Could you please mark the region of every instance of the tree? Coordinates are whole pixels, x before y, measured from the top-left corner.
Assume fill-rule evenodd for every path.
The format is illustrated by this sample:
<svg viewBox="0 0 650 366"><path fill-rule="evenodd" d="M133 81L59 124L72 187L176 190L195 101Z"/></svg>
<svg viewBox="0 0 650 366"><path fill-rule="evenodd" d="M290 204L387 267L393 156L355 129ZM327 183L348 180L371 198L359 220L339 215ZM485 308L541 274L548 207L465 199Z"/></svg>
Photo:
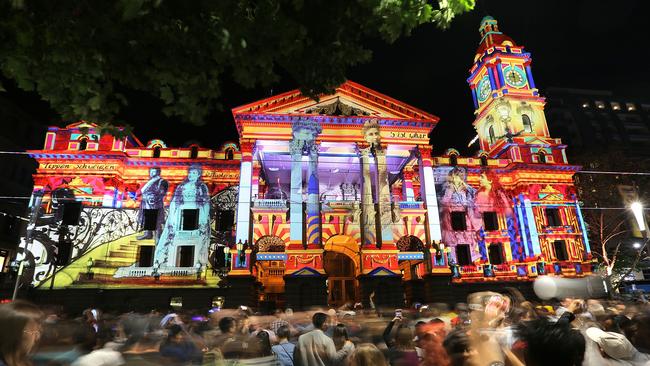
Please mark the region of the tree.
<svg viewBox="0 0 650 366"><path fill-rule="evenodd" d="M444 30L456 15L469 11L474 7L474 0L439 0L435 7L424 0L261 0L207 0L185 1L161 0L129 0L107 1L79 0L48 1L0 0L0 62L2 74L23 89L36 92L67 120L113 121L120 109L129 103L127 91L132 90L149 93L164 102L164 113L200 125L212 109L219 106L222 85L226 76L245 87L265 86L278 79L280 74L286 74L299 84L302 92L312 97L331 91L343 82L348 68L371 59L371 51L362 45L365 40L380 38L388 43L408 34L419 25L432 22Z"/></svg>
<svg viewBox="0 0 650 366"><path fill-rule="evenodd" d="M650 172L650 161L643 158L632 158L619 152L593 152L575 157L573 161L583 166L583 170L593 172L577 174L575 179L584 213L583 217L587 226L592 253L600 260L604 274L613 284L617 289L622 280L639 267L644 267L646 258L643 254L645 247L640 250L634 248L631 243L640 241L636 236L641 234L634 231L633 219L629 206L631 200L640 200L644 202L650 202L650 193L647 189L650 185L650 176L634 174L611 174L611 172Z"/></svg>

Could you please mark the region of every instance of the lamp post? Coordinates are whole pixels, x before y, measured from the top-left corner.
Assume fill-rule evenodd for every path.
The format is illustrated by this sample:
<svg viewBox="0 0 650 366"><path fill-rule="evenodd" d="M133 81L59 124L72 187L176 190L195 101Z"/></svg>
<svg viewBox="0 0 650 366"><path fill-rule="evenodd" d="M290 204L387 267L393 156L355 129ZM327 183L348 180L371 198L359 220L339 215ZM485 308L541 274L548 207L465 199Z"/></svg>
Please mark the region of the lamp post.
<svg viewBox="0 0 650 366"><path fill-rule="evenodd" d="M92 268L94 266L94 262L92 258L91 256L86 263L87 271L87 279L89 280L93 279L93 275Z"/></svg>
<svg viewBox="0 0 650 366"><path fill-rule="evenodd" d="M635 201L629 206L633 214L643 238L647 239L648 234L647 226L645 221L644 212L644 208L641 202Z"/></svg>
<svg viewBox="0 0 650 366"><path fill-rule="evenodd" d="M643 239L642 243L634 243L633 246L637 250L637 254L633 263L630 269L623 275L621 280L616 287L618 288L623 282L625 278L629 276L636 268L641 258L642 254L646 248L648 243L648 230L647 225L645 219L643 203L636 201L629 206L633 214Z"/></svg>
<svg viewBox="0 0 650 366"><path fill-rule="evenodd" d="M244 254L244 245L240 239L236 244L236 248L238 257L238 260L237 267L242 267L242 262L243 262L242 258L244 257L243 252Z"/></svg>

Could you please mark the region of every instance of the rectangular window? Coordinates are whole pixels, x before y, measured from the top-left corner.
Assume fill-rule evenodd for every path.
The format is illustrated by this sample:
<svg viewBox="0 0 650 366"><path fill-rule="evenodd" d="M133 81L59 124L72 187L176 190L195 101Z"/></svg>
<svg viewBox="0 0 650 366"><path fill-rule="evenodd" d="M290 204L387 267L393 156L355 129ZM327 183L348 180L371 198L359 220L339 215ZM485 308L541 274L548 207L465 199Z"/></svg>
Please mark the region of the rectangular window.
<svg viewBox="0 0 650 366"><path fill-rule="evenodd" d="M178 259L178 266L181 267L193 267L194 265L194 246L180 246L179 248Z"/></svg>
<svg viewBox="0 0 650 366"><path fill-rule="evenodd" d="M153 267L154 246L148 245L142 245L144 246L139 246L138 261L138 266L141 267Z"/></svg>
<svg viewBox="0 0 650 366"><path fill-rule="evenodd" d="M563 226L559 210L558 208L545 208L545 214L548 226Z"/></svg>
<svg viewBox="0 0 650 366"><path fill-rule="evenodd" d="M470 247L468 244L457 244L456 247L456 258L459 265L464 266L472 264L471 258Z"/></svg>
<svg viewBox="0 0 650 366"><path fill-rule="evenodd" d="M451 217L451 221L452 229L455 231L465 231L467 228L466 217L466 213L463 211L455 211L457 212L452 212L450 213Z"/></svg>
<svg viewBox="0 0 650 366"><path fill-rule="evenodd" d="M198 209L184 209L183 211L182 226L182 230L186 231L191 230L197 230L198 228Z"/></svg>
<svg viewBox="0 0 650 366"><path fill-rule="evenodd" d="M499 230L497 213L495 212L483 212L483 216L484 230L488 231Z"/></svg>
<svg viewBox="0 0 650 366"><path fill-rule="evenodd" d="M489 262L494 265L502 264L504 263L503 248L503 244L501 243L493 243L489 245L488 254L489 258Z"/></svg>
<svg viewBox="0 0 650 366"><path fill-rule="evenodd" d="M556 260L561 261L565 261L569 259L565 241L563 240L556 240L553 242Z"/></svg>

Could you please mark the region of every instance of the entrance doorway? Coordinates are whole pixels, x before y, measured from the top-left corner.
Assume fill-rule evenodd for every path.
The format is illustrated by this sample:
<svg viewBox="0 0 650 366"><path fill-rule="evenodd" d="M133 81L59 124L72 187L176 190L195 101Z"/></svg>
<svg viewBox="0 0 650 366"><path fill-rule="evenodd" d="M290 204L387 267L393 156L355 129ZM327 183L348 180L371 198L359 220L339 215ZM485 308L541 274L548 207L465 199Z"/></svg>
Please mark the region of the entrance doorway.
<svg viewBox="0 0 650 366"><path fill-rule="evenodd" d="M339 307L347 303L355 304L357 296L356 292L357 286L355 275L355 264L349 257L343 254L335 252L326 252L324 258L324 269L328 276L328 305L334 307Z"/></svg>

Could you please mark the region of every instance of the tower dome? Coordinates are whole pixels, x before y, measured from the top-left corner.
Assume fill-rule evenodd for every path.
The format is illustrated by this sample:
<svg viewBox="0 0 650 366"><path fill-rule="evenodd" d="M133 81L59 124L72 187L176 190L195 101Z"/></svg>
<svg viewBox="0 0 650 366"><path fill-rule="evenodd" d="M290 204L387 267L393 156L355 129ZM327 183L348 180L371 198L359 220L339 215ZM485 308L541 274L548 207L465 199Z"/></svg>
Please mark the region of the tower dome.
<svg viewBox="0 0 650 366"><path fill-rule="evenodd" d="M488 15L481 20L479 28L479 32L482 38L476 53L479 56L492 46L499 45L504 45L511 46L515 45L514 41L511 38L499 31L497 20Z"/></svg>

